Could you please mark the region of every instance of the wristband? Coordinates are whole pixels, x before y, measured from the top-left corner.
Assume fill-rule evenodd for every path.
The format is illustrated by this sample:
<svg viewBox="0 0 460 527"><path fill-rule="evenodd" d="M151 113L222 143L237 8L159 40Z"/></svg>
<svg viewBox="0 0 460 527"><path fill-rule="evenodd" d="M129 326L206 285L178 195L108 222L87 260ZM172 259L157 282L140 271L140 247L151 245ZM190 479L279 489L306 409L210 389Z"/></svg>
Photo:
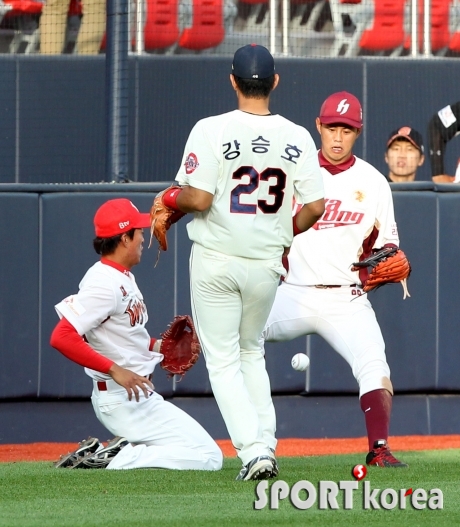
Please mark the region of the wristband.
<svg viewBox="0 0 460 527"><path fill-rule="evenodd" d="M163 202L165 206L176 211L180 211L180 209L177 204L177 198L180 193L182 189L177 187L173 187L173 188L166 190L162 198L163 198Z"/></svg>

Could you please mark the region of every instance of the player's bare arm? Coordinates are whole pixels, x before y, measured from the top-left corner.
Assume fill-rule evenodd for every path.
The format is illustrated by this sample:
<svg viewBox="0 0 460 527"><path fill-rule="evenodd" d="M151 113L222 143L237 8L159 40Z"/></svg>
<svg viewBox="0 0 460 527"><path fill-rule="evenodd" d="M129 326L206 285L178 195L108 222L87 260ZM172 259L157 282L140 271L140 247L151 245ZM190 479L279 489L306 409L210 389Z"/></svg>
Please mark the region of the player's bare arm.
<svg viewBox="0 0 460 527"><path fill-rule="evenodd" d="M317 200L304 205L296 215L294 219L297 230L301 232L304 232L314 225L320 218L323 214L325 209L325 203L323 198L319 199L321 200Z"/></svg>
<svg viewBox="0 0 460 527"><path fill-rule="evenodd" d="M454 182L455 178L455 176L452 176L443 174L441 175L437 175L432 177L433 182L438 183L450 183Z"/></svg>
<svg viewBox="0 0 460 527"><path fill-rule="evenodd" d="M125 388L128 394L129 401L133 395L138 403L140 390L143 392L146 398L149 396L149 391L152 392L154 388L153 384L145 377L143 377L131 371L121 367L114 363L109 370L108 373L114 381Z"/></svg>
<svg viewBox="0 0 460 527"><path fill-rule="evenodd" d="M176 203L180 210L187 213L196 212L203 212L209 208L212 204L214 195L204 190L201 190L191 186L185 186L179 194L178 194Z"/></svg>

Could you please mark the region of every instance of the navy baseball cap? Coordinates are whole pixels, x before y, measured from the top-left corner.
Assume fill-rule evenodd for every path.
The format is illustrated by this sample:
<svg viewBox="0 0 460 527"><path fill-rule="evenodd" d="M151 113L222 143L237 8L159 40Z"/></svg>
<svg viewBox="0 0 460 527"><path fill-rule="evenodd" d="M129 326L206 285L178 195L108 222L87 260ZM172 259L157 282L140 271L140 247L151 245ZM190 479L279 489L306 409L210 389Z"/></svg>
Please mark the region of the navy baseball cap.
<svg viewBox="0 0 460 527"><path fill-rule="evenodd" d="M274 58L266 47L255 44L251 44L240 48L235 52L232 65L232 74L243 79L265 79L275 74L275 69Z"/></svg>
<svg viewBox="0 0 460 527"><path fill-rule="evenodd" d="M409 142L419 150L423 155L424 149L422 136L419 132L412 128L407 126L405 126L393 131L390 135L387 142L387 150L393 142L398 139L403 139Z"/></svg>

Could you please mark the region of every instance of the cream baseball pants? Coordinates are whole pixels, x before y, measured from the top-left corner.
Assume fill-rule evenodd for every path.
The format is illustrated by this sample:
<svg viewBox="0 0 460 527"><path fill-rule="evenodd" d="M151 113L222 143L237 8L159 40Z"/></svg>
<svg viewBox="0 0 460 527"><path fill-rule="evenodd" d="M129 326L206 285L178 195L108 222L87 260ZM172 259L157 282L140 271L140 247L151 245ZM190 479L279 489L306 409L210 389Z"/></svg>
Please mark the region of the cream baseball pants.
<svg viewBox="0 0 460 527"><path fill-rule="evenodd" d="M234 446L244 466L259 455L271 455L276 446L275 432L276 426L275 412L271 396L270 384L265 365L263 350L258 340L268 317L276 292L280 276L284 271L280 258L271 260L259 260L230 256L205 248L197 243L193 244L190 260L191 297L193 317L204 355L213 393Z"/></svg>
<svg viewBox="0 0 460 527"><path fill-rule="evenodd" d="M377 389L388 389L390 371L386 358L384 340L372 306L367 297L359 286L322 289L311 286L302 286L283 283L277 290L275 301L262 336L264 341L285 341L309 334L317 334L324 338L349 364L358 383L360 396Z"/></svg>
<svg viewBox="0 0 460 527"><path fill-rule="evenodd" d="M131 443L120 451L108 465L106 469L159 468L181 470L219 470L222 466L222 452L216 443L197 421L176 406L164 400L160 394L155 392L146 398L142 392L138 403L134 398L129 402L126 390L114 381L110 380L106 382L107 390L99 391L97 383L93 382L92 404L98 419L114 436L123 436Z"/></svg>

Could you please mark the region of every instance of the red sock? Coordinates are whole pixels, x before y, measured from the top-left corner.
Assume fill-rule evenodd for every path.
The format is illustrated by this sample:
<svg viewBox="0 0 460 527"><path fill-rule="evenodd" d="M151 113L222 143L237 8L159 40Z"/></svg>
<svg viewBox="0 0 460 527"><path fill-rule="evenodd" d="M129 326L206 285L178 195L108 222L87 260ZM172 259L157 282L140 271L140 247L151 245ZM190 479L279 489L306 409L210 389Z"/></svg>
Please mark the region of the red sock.
<svg viewBox="0 0 460 527"><path fill-rule="evenodd" d="M392 404L392 395L385 389L378 389L364 394L360 399L360 404L361 408L364 413L369 445L369 450L372 450L375 441L381 439L387 440L389 433L389 426Z"/></svg>

